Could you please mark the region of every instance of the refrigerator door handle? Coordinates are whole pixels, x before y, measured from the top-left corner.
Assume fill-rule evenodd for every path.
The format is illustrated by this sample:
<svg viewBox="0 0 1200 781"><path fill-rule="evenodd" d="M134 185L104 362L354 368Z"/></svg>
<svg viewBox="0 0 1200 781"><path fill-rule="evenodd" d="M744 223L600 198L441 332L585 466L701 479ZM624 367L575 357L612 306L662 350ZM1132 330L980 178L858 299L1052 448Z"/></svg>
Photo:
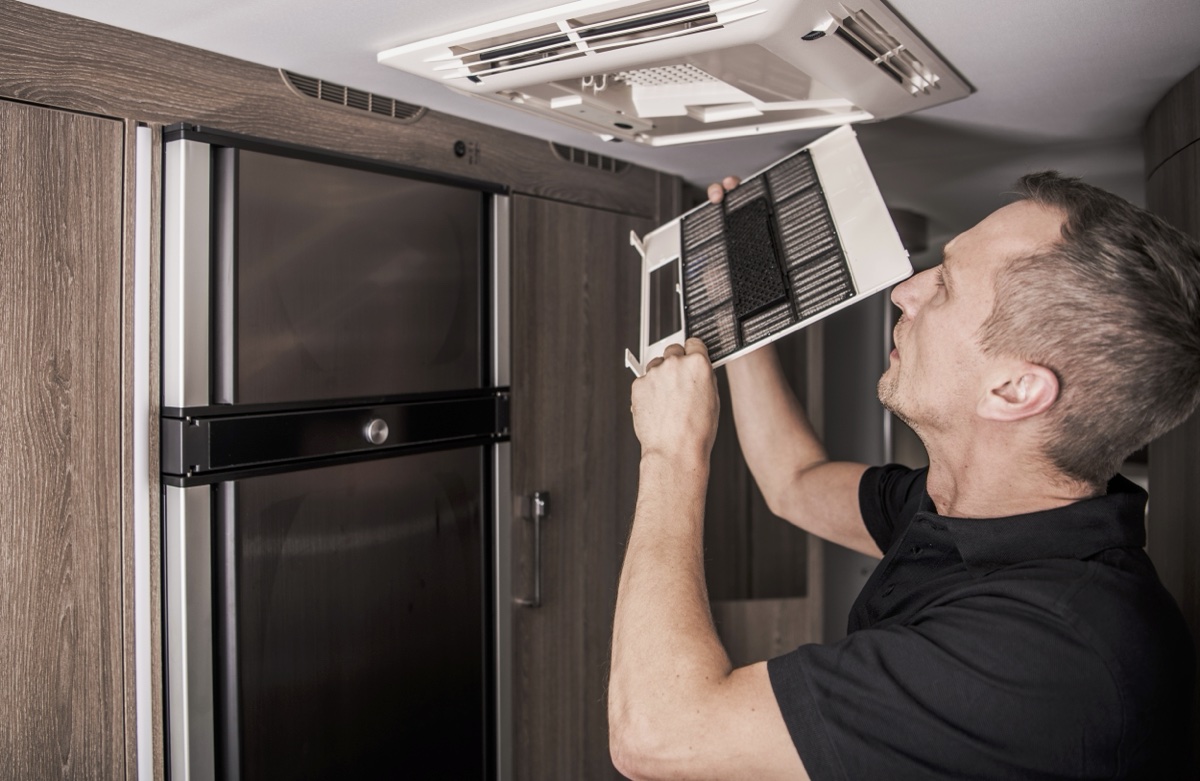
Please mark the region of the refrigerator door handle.
<svg viewBox="0 0 1200 781"><path fill-rule="evenodd" d="M549 503L550 497L549 492L539 491L533 493L529 499L529 512L522 514L533 523L533 568L534 572L533 595L528 598L521 598L517 600L518 604L527 607L536 608L542 606L541 549L541 530L542 522L549 513Z"/></svg>

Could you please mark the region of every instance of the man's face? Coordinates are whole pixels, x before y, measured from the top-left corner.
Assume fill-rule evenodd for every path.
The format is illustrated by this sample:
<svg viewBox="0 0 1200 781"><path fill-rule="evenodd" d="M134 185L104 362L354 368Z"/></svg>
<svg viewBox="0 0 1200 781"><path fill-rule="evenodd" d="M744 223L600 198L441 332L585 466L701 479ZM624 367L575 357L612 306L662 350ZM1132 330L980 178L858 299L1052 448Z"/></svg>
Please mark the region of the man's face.
<svg viewBox="0 0 1200 781"><path fill-rule="evenodd" d="M1001 208L945 246L943 265L919 273L895 288L891 297L902 313L894 331L895 349L890 353L889 366L879 381L878 391L881 402L921 434L960 430L970 421L983 395L989 392L988 361L979 342L979 330L991 312L998 273L1013 259L1028 256L1061 238L1062 215L1026 200Z"/></svg>

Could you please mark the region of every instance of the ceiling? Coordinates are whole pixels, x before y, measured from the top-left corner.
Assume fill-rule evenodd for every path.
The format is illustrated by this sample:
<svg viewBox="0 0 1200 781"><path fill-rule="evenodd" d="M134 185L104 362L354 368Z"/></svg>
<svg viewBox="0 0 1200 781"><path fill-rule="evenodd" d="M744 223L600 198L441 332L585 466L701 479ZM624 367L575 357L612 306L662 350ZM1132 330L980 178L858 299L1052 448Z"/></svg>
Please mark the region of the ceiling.
<svg viewBox="0 0 1200 781"><path fill-rule="evenodd" d="M1174 84L1200 64L1200 1L1180 0L891 0L889 4L927 39L978 91L968 98L914 115L857 127L860 140L888 204L930 216L931 244L939 245L995 208L1018 175L1052 167L1112 190L1139 204L1144 201L1140 132L1151 109ZM606 143L584 132L453 92L448 88L376 63L376 52L410 41L557 4L564 0L361 0L239 0L235 2L178 3L155 0L37 0L36 5L266 65L288 69L500 127L633 161L704 184L727 174L751 174L820 134L810 131L663 148Z"/></svg>

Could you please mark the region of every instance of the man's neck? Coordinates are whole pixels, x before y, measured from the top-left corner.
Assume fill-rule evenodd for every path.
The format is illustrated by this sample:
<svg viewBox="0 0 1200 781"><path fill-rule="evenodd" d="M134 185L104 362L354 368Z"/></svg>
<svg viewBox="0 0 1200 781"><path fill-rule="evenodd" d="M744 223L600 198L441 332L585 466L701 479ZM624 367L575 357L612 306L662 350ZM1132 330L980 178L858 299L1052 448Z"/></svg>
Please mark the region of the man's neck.
<svg viewBox="0 0 1200 781"><path fill-rule="evenodd" d="M968 451L950 455L938 453L931 449L926 488L939 514L954 517L992 518L1007 517L1061 507L1103 492L1092 486L1067 477L1041 459L989 458L977 452ZM992 450L993 453L1023 452L1021 448Z"/></svg>

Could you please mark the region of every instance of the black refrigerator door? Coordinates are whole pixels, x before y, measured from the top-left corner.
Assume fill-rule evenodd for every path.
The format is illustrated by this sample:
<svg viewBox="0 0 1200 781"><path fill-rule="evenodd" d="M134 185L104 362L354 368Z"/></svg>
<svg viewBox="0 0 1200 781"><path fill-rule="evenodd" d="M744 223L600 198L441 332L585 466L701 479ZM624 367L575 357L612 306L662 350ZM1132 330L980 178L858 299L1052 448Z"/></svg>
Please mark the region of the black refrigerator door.
<svg viewBox="0 0 1200 781"><path fill-rule="evenodd" d="M370 170L243 149L223 148L216 155L215 188L218 193L216 263L214 402L229 404L272 404L431 393L478 388L483 386L485 195L476 190Z"/></svg>
<svg viewBox="0 0 1200 781"><path fill-rule="evenodd" d="M225 482L215 487L215 621L217 648L218 763L244 779L467 779L488 777L487 555L487 447L472 447Z"/></svg>

